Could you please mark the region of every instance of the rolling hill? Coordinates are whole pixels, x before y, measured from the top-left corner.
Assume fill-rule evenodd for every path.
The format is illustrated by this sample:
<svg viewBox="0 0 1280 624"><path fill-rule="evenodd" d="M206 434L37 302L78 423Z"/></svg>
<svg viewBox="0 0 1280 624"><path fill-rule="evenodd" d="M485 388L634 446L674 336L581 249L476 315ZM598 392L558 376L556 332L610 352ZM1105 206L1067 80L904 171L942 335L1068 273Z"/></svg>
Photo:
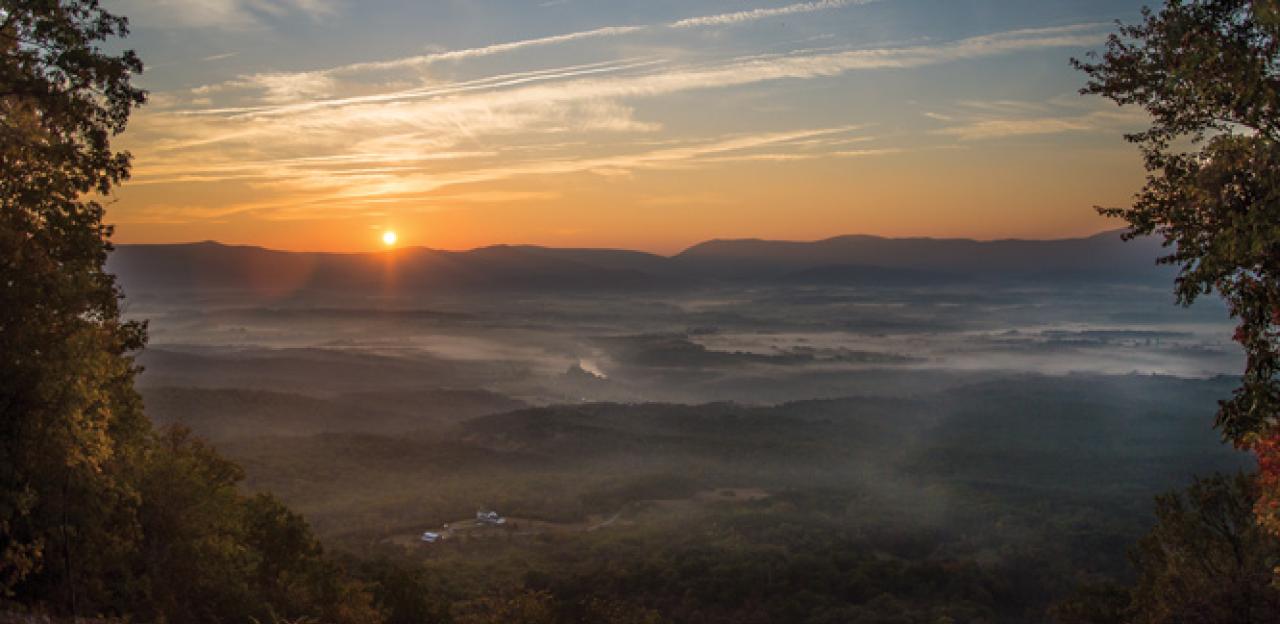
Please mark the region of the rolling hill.
<svg viewBox="0 0 1280 624"><path fill-rule="evenodd" d="M805 242L757 240L711 240L669 257L636 251L525 246L493 246L464 251L405 248L393 252L347 253L288 252L210 242L155 245L119 245L107 265L128 291L244 291L273 295L313 292L372 293L430 291L519 290L534 291L649 290L713 285L723 281L798 285L835 283L871 286L914 286L973 280L1077 280L1111 282L1144 282L1169 279L1171 269L1153 264L1162 251L1155 240L1121 241L1117 231L1073 239L980 241L965 239L887 238L860 235Z"/></svg>

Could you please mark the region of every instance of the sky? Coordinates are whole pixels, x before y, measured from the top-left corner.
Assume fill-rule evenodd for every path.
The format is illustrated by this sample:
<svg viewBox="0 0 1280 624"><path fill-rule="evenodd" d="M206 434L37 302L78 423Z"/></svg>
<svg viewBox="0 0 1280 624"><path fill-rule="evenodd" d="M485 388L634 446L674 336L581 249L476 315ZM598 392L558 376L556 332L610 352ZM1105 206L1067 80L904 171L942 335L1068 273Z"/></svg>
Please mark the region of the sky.
<svg viewBox="0 0 1280 624"><path fill-rule="evenodd" d="M1085 79L1068 61L1100 46L1116 20L1135 21L1141 4L1122 0L717 0L105 0L104 5L132 21L129 41L148 67L138 82L152 94L116 144L134 154L133 178L111 196L106 214L120 243L217 241L292 250L361 251L382 247L382 233L394 229L400 245L455 249L501 244L631 248L669 254L710 238L818 239L845 234L979 238L1058 238L1087 235L1120 226L1096 215L1093 205L1126 205L1143 181L1141 159L1121 135L1144 126L1143 114L1077 92Z"/></svg>

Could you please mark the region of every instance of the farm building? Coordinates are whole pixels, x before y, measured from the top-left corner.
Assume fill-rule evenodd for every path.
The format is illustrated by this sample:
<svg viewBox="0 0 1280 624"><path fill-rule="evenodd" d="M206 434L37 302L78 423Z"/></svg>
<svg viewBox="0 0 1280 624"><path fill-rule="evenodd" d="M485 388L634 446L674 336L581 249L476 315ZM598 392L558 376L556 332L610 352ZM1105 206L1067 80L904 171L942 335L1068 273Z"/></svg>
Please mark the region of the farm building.
<svg viewBox="0 0 1280 624"><path fill-rule="evenodd" d="M502 525L506 523L506 519L501 516L495 511L477 511L476 516L476 523L479 525Z"/></svg>

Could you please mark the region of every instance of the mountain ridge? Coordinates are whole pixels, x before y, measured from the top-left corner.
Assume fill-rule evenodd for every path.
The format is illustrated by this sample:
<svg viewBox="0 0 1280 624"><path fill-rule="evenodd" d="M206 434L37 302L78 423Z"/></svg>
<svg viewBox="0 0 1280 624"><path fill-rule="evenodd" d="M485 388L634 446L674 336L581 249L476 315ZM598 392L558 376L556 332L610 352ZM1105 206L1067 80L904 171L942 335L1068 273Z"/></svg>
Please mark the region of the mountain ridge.
<svg viewBox="0 0 1280 624"><path fill-rule="evenodd" d="M401 292L417 290L648 290L710 285L719 282L756 282L787 285L843 284L872 286L911 285L942 284L950 281L1066 279L1111 282L1144 282L1170 278L1171 268L1155 266L1155 259L1164 254L1156 240L1149 238L1123 243L1117 230L1080 238L975 240L960 238L892 238L861 234L843 235L815 241L782 241L762 239L711 239L669 256L641 251L605 248L562 248L533 245L494 245L459 251L417 247L368 252L298 252L213 242L117 245L107 269L119 275L126 290L248 290L270 295L312 291L358 291Z"/></svg>
<svg viewBox="0 0 1280 624"><path fill-rule="evenodd" d="M289 254L346 256L380 255L400 251L413 250L447 254L462 254L491 249L526 249L571 252L617 252L629 254L671 259L708 245L745 242L796 245L811 245L848 240L904 241L941 242L962 242L984 244L1013 242L1026 243L1050 243L1099 239L1118 239L1125 229L1111 229L1084 236L1057 238L1024 238L1012 237L992 239L980 239L961 237L909 236L897 237L868 234L842 234L814 240L773 239L753 237L733 238L713 238L698 242L670 255L618 247L554 247L529 243L498 243L465 249L442 249L425 246L400 246L392 250L348 251L289 250L240 243L227 243L211 239L197 241L154 243L115 243L114 248L188 248L204 246L221 248L250 249Z"/></svg>

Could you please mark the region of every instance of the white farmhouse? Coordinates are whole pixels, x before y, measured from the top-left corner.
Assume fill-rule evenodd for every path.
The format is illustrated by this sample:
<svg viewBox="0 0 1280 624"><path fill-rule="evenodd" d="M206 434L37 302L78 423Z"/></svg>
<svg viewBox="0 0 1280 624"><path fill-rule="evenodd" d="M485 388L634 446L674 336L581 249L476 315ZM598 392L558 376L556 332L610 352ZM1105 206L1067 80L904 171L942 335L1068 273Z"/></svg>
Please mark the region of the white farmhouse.
<svg viewBox="0 0 1280 624"><path fill-rule="evenodd" d="M502 525L506 523L506 519L499 515L497 511L477 511L476 516L476 521L477 525Z"/></svg>

